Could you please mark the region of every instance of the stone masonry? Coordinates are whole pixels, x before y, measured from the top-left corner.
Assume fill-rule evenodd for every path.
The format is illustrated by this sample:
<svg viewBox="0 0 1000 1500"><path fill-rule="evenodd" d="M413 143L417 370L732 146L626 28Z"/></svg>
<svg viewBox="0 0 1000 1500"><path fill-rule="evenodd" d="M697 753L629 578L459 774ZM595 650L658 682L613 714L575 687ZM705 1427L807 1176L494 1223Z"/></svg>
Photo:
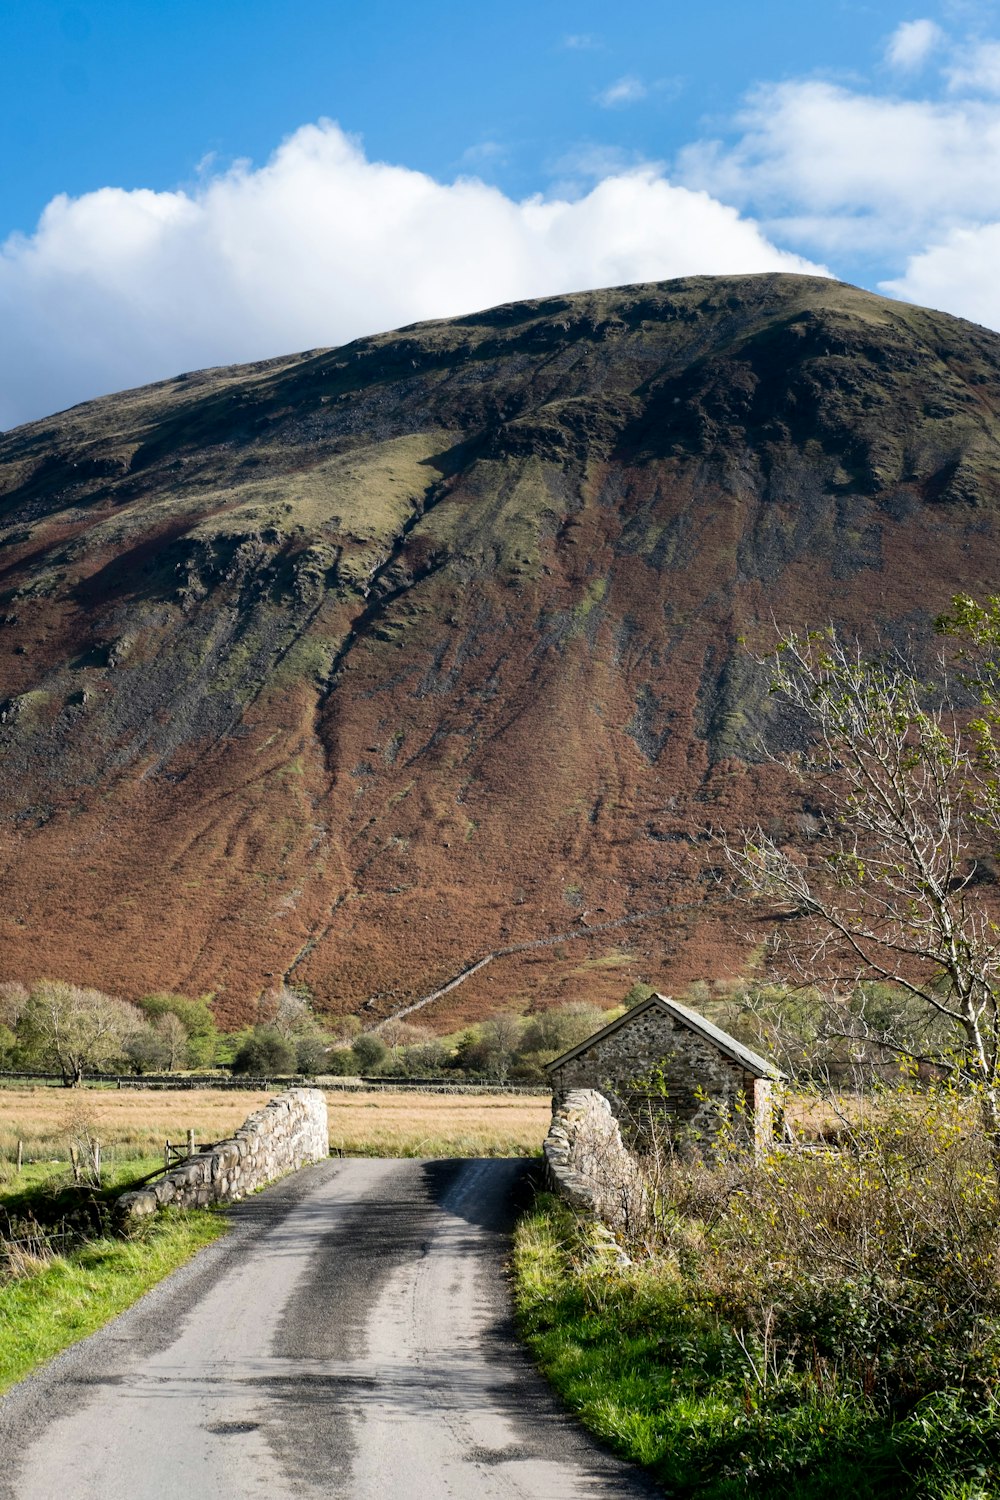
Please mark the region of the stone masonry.
<svg viewBox="0 0 1000 1500"><path fill-rule="evenodd" d="M681 1148L703 1149L726 1130L760 1153L774 1138L774 1089L781 1076L774 1066L694 1013L663 996L655 996L549 1065L556 1107L577 1090L597 1090L604 1096L630 1143L642 1150L650 1135L663 1130Z"/></svg>
<svg viewBox="0 0 1000 1500"><path fill-rule="evenodd" d="M637 1164L624 1145L619 1127L606 1097L594 1090L573 1090L554 1106L552 1123L542 1149L549 1187L573 1206L593 1213L609 1224L636 1225L645 1217L648 1196Z"/></svg>
<svg viewBox="0 0 1000 1500"><path fill-rule="evenodd" d="M148 1215L169 1204L181 1207L200 1207L219 1202L235 1201L283 1175L329 1156L329 1145L326 1097L319 1089L298 1088L287 1091L248 1117L231 1139L219 1143L212 1150L191 1158L146 1187L121 1195L117 1203L124 1221Z"/></svg>

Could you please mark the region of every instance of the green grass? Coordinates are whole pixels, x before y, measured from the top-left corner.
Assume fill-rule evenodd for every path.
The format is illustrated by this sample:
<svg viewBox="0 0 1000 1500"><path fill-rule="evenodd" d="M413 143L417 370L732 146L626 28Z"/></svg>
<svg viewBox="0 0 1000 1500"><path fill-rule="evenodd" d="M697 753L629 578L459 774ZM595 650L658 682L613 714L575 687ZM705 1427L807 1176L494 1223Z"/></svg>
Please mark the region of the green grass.
<svg viewBox="0 0 1000 1500"><path fill-rule="evenodd" d="M68 1163L47 1160L25 1162L19 1174L4 1162L5 1173L0 1176L0 1209L12 1217L33 1210L41 1194L48 1200L61 1191L70 1191L73 1186L72 1166ZM163 1165L163 1155L143 1154L107 1160L102 1168L102 1188L110 1192L122 1191Z"/></svg>
<svg viewBox="0 0 1000 1500"><path fill-rule="evenodd" d="M0 1286L0 1326L4 1331L0 1347L0 1391L4 1390L67 1347L89 1335L130 1306L160 1280L226 1231L224 1218L209 1211L162 1212L135 1239L96 1239Z"/></svg>
<svg viewBox="0 0 1000 1500"><path fill-rule="evenodd" d="M859 1389L826 1369L813 1376L786 1366L765 1374L759 1348L748 1356L707 1293L664 1262L620 1267L594 1233L554 1199L543 1197L519 1224L515 1241L515 1276L520 1328L541 1369L583 1423L621 1454L649 1468L670 1496L704 1500L745 1500L779 1496L791 1500L896 1500L983 1500L1000 1495L1000 1410L994 1397L941 1390L892 1416L876 1408Z"/></svg>

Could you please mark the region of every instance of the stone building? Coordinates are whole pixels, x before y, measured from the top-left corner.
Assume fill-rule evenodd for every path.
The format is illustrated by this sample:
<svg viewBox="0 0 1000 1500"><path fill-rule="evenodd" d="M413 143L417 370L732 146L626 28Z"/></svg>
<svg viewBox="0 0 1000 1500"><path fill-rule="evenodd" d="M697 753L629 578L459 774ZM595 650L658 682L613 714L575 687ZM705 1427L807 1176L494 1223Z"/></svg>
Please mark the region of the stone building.
<svg viewBox="0 0 1000 1500"><path fill-rule="evenodd" d="M780 1085L784 1076L773 1064L700 1015L667 996L655 994L547 1065L557 1107L571 1090L594 1089L606 1096L627 1137L640 1146L650 1130L663 1128L680 1147L707 1147L721 1132L732 1133L759 1154L773 1142L780 1118Z"/></svg>

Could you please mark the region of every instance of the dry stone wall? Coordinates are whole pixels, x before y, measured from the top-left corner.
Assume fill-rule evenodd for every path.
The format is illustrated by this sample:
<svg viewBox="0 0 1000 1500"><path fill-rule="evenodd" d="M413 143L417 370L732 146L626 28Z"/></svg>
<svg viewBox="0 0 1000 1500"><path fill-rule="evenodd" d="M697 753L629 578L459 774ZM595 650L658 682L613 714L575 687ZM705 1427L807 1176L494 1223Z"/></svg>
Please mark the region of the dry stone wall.
<svg viewBox="0 0 1000 1500"><path fill-rule="evenodd" d="M117 1202L125 1220L150 1215L163 1206L200 1207L215 1203L235 1201L281 1176L310 1163L327 1159L329 1152L327 1105L324 1093L317 1089L300 1088L285 1092L248 1117L232 1138L185 1162L146 1187L122 1195Z"/></svg>
<svg viewBox="0 0 1000 1500"><path fill-rule="evenodd" d="M551 1188L573 1206L590 1211L608 1223L634 1225L645 1217L648 1195L637 1163L624 1145L620 1130L608 1100L599 1091L575 1089L554 1102L552 1123L543 1147L547 1179Z"/></svg>

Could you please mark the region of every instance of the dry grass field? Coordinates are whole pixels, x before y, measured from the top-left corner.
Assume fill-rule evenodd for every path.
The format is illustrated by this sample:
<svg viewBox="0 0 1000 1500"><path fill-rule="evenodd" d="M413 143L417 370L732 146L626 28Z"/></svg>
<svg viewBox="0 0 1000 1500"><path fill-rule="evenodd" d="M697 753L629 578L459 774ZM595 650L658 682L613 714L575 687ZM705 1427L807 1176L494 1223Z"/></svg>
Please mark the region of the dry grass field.
<svg viewBox="0 0 1000 1500"><path fill-rule="evenodd" d="M432 1157L457 1156L521 1156L538 1154L551 1119L551 1103L549 1095L463 1095L370 1093L329 1097L331 1146L349 1155Z"/></svg>
<svg viewBox="0 0 1000 1500"><path fill-rule="evenodd" d="M193 1128L200 1143L224 1138L273 1095L264 1092L212 1090L168 1091L67 1090L37 1086L0 1089L0 1175L7 1175L21 1139L26 1161L68 1162L70 1139L86 1131L101 1141L104 1158L110 1163L157 1156L167 1138L180 1143ZM329 1094L331 1148L347 1155L452 1156L528 1155L538 1153L551 1115L548 1096L500 1095L463 1095L374 1093Z"/></svg>

